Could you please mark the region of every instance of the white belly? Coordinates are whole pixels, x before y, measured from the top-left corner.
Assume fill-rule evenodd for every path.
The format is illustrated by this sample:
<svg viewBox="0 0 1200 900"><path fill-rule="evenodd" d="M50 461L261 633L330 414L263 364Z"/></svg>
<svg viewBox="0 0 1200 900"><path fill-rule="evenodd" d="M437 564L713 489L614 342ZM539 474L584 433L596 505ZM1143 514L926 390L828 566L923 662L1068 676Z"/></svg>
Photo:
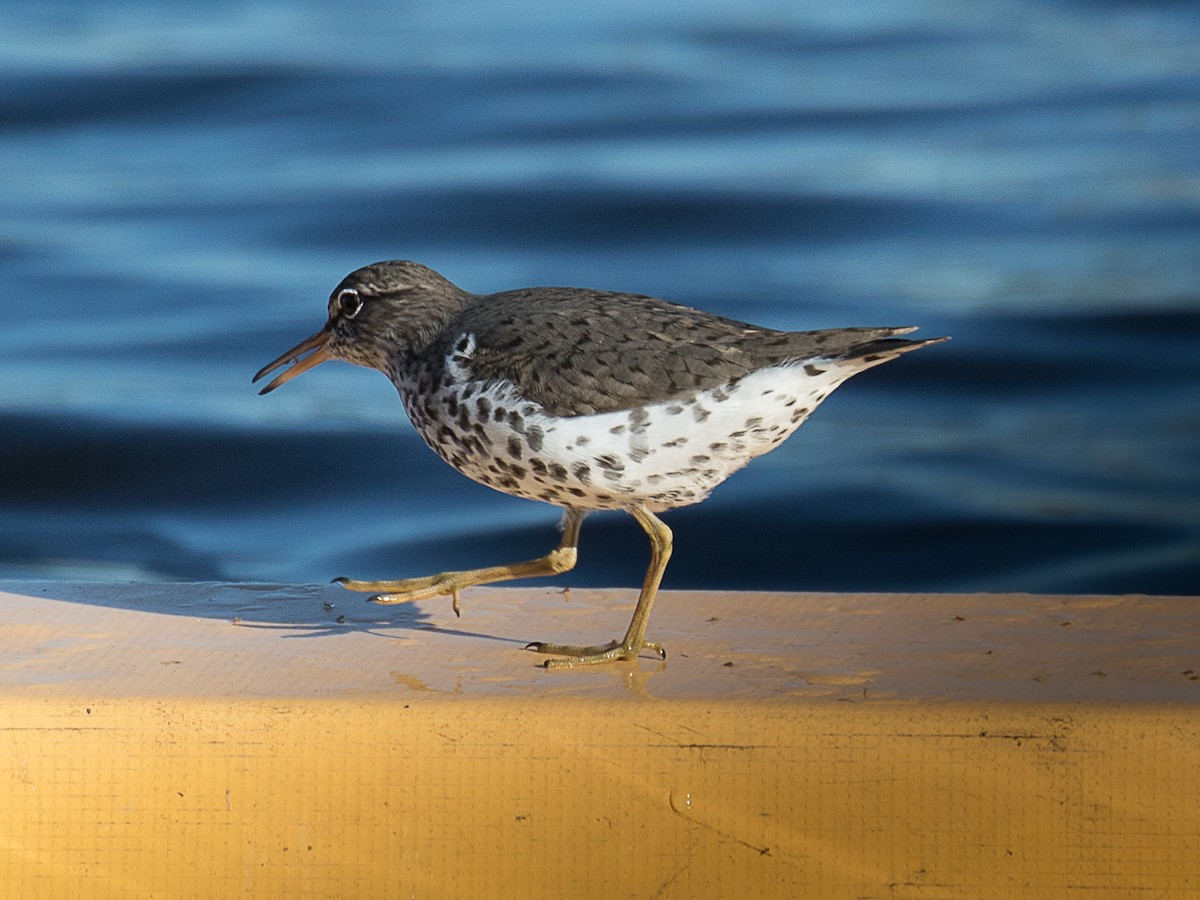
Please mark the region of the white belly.
<svg viewBox="0 0 1200 900"><path fill-rule="evenodd" d="M471 478L503 492L558 505L589 509L621 508L640 503L655 511L700 502L719 483L757 456L771 450L793 433L819 403L856 369L821 360L821 370L794 364L763 369L725 387L701 393L690 399L664 402L633 410L574 417L552 417L540 405L519 398L512 385L465 380L440 387L432 397L420 394L407 382L398 385L409 416L427 443L450 464Z"/></svg>

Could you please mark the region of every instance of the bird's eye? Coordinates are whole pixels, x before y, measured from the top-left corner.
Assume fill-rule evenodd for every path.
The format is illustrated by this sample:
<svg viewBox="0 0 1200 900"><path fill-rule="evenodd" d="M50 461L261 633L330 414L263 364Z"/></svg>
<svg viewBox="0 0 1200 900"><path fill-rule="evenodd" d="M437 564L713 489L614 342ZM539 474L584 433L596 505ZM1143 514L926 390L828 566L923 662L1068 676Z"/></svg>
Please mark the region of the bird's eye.
<svg viewBox="0 0 1200 900"><path fill-rule="evenodd" d="M346 288L337 293L336 302L338 312L343 318L352 319L359 313L364 303L356 289L350 288Z"/></svg>

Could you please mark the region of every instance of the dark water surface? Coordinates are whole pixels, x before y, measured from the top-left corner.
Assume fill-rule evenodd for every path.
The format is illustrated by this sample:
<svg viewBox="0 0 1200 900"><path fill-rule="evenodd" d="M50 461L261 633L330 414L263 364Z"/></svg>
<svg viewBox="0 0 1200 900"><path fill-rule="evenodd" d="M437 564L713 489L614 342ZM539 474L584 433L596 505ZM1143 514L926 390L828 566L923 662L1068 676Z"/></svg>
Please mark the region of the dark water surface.
<svg viewBox="0 0 1200 900"><path fill-rule="evenodd" d="M397 576L530 557L554 544L554 509L490 492L454 473L422 446L383 376L339 364L326 366L261 399L249 375L323 322L325 297L346 271L380 258L417 258L473 291L565 283L651 293L778 328L912 324L955 339L867 373L841 388L785 446L734 477L702 505L666 514L678 544L667 587L1200 593L1200 16L1189 3L942 2L571 4L33 3L2 15L0 63L0 577L288 580ZM579 566L562 584L636 586L646 563L645 537L627 516L605 513L585 525Z"/></svg>

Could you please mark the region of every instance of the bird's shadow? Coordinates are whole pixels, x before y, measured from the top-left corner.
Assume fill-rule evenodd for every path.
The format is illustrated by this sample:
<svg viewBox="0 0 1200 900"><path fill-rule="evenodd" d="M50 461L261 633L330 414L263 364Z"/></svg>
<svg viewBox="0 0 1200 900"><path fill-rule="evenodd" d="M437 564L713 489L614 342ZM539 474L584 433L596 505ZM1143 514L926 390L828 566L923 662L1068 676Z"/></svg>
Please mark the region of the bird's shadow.
<svg viewBox="0 0 1200 900"><path fill-rule="evenodd" d="M459 628L444 627L429 622L427 616L417 609L407 608L402 612L384 621L340 621L317 623L276 623L253 621L234 621L235 626L249 629L270 631L289 632L282 635L283 639L305 639L343 636L354 633L371 635L377 637L392 638L396 635L382 629L398 629L434 633L447 636L495 641L506 643L526 645L528 640L500 636ZM305 633L293 633L302 628Z"/></svg>
<svg viewBox="0 0 1200 900"><path fill-rule="evenodd" d="M435 624L429 611L411 602L385 608L368 602L366 596L345 591L337 585L304 584L294 585L230 582L163 582L105 583L8 581L0 583L0 590L30 599L72 603L159 615L175 615L227 621L239 628L280 632L284 639L336 637L356 633L394 639L396 630L428 632L457 637L526 645L527 640Z"/></svg>
<svg viewBox="0 0 1200 900"><path fill-rule="evenodd" d="M226 582L155 582L107 583L2 581L0 590L21 601L77 604L156 615L173 615L227 622L238 628L277 633L281 640L332 638L355 634L395 640L399 631L430 633L468 640L484 640L525 647L530 643L528 636L509 636L435 624L428 609L413 603L397 604L388 609L386 616L377 614L384 608L367 602L365 595L350 593L335 585L306 584L296 585ZM608 679L615 676L625 689L639 696L648 697L648 678L666 668L661 660L653 669L643 669L643 659L595 669L594 674ZM538 670L546 657L530 650Z"/></svg>

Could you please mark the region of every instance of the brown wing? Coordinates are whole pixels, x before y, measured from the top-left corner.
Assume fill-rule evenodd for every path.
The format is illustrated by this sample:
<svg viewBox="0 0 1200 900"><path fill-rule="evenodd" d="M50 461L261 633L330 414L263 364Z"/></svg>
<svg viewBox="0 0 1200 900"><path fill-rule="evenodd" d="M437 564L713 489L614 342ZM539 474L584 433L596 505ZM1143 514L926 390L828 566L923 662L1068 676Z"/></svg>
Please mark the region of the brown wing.
<svg viewBox="0 0 1200 900"><path fill-rule="evenodd" d="M852 328L805 332L784 332L757 327L650 297L568 288L551 288L532 293L522 290L488 296L452 321L444 333L445 351L464 333L474 334L476 347L469 365L473 374L482 380L507 380L554 415L570 416L615 411L667 400L726 384L765 366L794 360L862 358L877 354L870 366L926 342L883 340L912 328Z"/></svg>

